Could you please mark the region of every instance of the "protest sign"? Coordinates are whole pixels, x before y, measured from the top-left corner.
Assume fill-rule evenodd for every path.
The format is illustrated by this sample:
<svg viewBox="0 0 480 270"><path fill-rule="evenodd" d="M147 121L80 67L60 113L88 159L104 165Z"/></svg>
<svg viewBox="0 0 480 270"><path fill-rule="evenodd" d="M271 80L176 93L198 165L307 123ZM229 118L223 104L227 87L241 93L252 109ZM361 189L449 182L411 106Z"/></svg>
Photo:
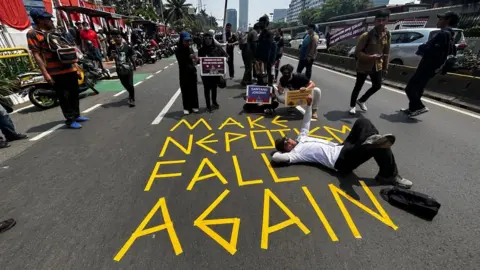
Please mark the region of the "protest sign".
<svg viewBox="0 0 480 270"><path fill-rule="evenodd" d="M290 107L297 106L306 105L307 103L307 99L308 95L312 95L312 91L311 89L307 89L307 90L300 91L302 90L286 91L286 99L285 105Z"/></svg>
<svg viewBox="0 0 480 270"><path fill-rule="evenodd" d="M271 98L270 94L272 89L273 88L269 86L249 85L247 88L246 92L247 98L246 103L263 104L271 104Z"/></svg>
<svg viewBox="0 0 480 270"><path fill-rule="evenodd" d="M226 74L226 58L224 57L201 57L200 60L201 76L222 76Z"/></svg>
<svg viewBox="0 0 480 270"><path fill-rule="evenodd" d="M356 37L367 31L367 25L366 20L362 20L354 24L339 31L332 35L330 40L330 44L334 44L342 41L345 40Z"/></svg>

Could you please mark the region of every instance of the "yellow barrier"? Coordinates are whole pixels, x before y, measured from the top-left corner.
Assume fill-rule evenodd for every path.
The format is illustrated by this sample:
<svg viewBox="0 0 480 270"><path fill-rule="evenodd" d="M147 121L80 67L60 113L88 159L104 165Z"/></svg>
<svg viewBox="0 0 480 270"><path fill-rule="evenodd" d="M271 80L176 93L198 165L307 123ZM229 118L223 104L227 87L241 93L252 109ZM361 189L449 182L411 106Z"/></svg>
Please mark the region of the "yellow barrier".
<svg viewBox="0 0 480 270"><path fill-rule="evenodd" d="M0 48L0 59L6 59L19 57L23 57L27 56L32 69L36 68L35 67L30 54L27 48L19 47L14 47L12 48Z"/></svg>

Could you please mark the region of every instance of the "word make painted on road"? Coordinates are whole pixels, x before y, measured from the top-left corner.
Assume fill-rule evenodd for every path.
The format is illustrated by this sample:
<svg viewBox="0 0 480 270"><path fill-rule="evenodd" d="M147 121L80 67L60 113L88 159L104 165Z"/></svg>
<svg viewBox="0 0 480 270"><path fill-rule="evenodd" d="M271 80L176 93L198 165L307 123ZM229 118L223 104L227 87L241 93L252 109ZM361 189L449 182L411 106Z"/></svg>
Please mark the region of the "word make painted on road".
<svg viewBox="0 0 480 270"><path fill-rule="evenodd" d="M246 102L248 103L259 104L271 104L271 97L272 87L268 86L248 85L246 91L247 98Z"/></svg>
<svg viewBox="0 0 480 270"><path fill-rule="evenodd" d="M300 130L288 128L287 121L276 117L269 123L279 128L266 129L264 116L254 119L246 117L243 122L230 117L214 130L208 121L202 118L193 123L183 119L175 124L169 131L190 129L188 140L180 142L170 136L166 138L157 161L144 189L147 192L155 188L161 179L170 178L185 177L182 172L181 167L186 164L186 160L172 160L164 159L169 151L179 151L188 156L195 151L205 151L205 157L199 161L194 174L187 177L191 180L186 185L186 192L206 186L205 181L209 181L208 186L217 184L228 185L231 180L226 178L221 172L227 168L220 168L209 159L209 155L214 155L220 152L231 153L233 144L237 143L242 140L249 140L254 150L275 150L273 135L278 135L282 136L298 134ZM208 219L210 215L222 201L226 200L231 191L227 188L216 198L212 198L212 203L193 221L193 226L201 230L233 256L237 251L237 245L241 221L241 217L228 217L216 219ZM163 231L168 234L175 254L179 255L183 253L183 249L168 208L166 197L161 197L115 256L114 261L120 261L138 238ZM272 234L295 224L306 236L310 231L298 216L293 213L271 189L263 187L263 213L261 225L260 248L267 250L269 245L269 239ZM398 229L384 209L364 182L360 181L361 186L376 209L374 210L349 195L344 191L333 184L327 185L354 237L358 239L361 235L344 203L345 199L394 230ZM245 179L237 155L231 154L231 163L236 176L236 185L243 187L257 188L266 181L271 181L275 183L296 182L301 180L298 175L280 176L272 166L266 153L260 152L257 160L250 160L250 164L255 164L255 170L266 170L272 179ZM340 240L314 196L306 185L302 185L299 189L304 192L305 202L310 204L333 243ZM344 135L351 129L344 125L340 129L327 126L313 128L310 132L310 136L330 141L343 142L339 135ZM272 203L281 209L289 219L277 224L270 224L270 209ZM232 225L231 239L225 239L212 229L212 225ZM165 223L146 228L148 224L155 215L161 215ZM172 173L161 173L165 166L177 166L178 170ZM193 132L198 129L208 130L210 134L198 137ZM257 144L260 135L267 139L268 143L264 145ZM228 131L232 125L246 132L232 132ZM208 168L211 173L203 173ZM190 160L188 166L194 166ZM321 136L320 131L326 132Z"/></svg>

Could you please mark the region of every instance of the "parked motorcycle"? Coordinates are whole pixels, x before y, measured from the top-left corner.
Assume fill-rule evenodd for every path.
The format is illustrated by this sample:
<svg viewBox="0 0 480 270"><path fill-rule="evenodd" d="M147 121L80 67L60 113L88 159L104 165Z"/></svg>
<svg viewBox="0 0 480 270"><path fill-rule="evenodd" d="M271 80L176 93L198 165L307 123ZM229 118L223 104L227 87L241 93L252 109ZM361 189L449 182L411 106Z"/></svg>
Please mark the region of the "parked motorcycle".
<svg viewBox="0 0 480 270"><path fill-rule="evenodd" d="M31 103L37 107L43 109L48 109L57 106L59 101L57 94L54 90L52 85L45 80L41 72L27 72L29 73L20 74L18 78L20 82L21 94L22 97L28 96ZM85 58L81 58L78 63L79 77L78 81L80 93L87 91L89 89L93 90L96 94L100 94L95 88L96 82L105 76L104 72L100 69L96 68L93 62Z"/></svg>
<svg viewBox="0 0 480 270"><path fill-rule="evenodd" d="M134 44L132 50L133 48L133 57L132 55L133 61L134 61L136 66L142 66L144 64L143 57L143 53L142 53L139 45L138 44Z"/></svg>

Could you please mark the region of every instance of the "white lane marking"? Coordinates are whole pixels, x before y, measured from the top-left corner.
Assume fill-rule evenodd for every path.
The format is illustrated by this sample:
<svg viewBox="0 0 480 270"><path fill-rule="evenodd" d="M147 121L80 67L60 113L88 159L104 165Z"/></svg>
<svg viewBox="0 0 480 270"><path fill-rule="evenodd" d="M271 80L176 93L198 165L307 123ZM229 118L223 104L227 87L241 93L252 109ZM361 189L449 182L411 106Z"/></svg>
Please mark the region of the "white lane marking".
<svg viewBox="0 0 480 270"><path fill-rule="evenodd" d="M125 93L126 91L127 90L123 90L114 95L114 97L120 96L121 95Z"/></svg>
<svg viewBox="0 0 480 270"><path fill-rule="evenodd" d="M30 139L30 141L36 141L50 134L54 131L66 125L64 124L59 124L55 126L44 132L43 132L36 136Z"/></svg>
<svg viewBox="0 0 480 270"><path fill-rule="evenodd" d="M149 76L144 79L147 80L153 77L153 75L149 75Z"/></svg>
<svg viewBox="0 0 480 270"><path fill-rule="evenodd" d="M32 104L27 106L26 106L13 111L14 112L9 113L11 114L9 115L17 113L23 110L34 107L34 105Z"/></svg>
<svg viewBox="0 0 480 270"><path fill-rule="evenodd" d="M82 113L86 113L90 112L99 107L103 105L101 104L97 104L83 111Z"/></svg>
<svg viewBox="0 0 480 270"><path fill-rule="evenodd" d="M133 85L136 86L137 86L141 84L142 83L144 82L142 81L140 81L135 84Z"/></svg>
<svg viewBox="0 0 480 270"><path fill-rule="evenodd" d="M460 109L456 107L452 106L433 100L429 98L422 97L422 101L442 107L446 109L460 113L477 119L480 119L480 115L467 111ZM320 66L314 65L314 67L340 75L350 78L355 80L357 78L354 76L350 75L339 72L325 68ZM403 91L386 86L382 86L382 88L400 94L405 95L407 94ZM286 56L285 57L287 58L295 61L299 60ZM365 81L365 83L371 84L371 82L369 81Z"/></svg>
<svg viewBox="0 0 480 270"><path fill-rule="evenodd" d="M166 67L163 68L166 69L170 66L166 66Z"/></svg>
<svg viewBox="0 0 480 270"><path fill-rule="evenodd" d="M151 124L153 125L157 125L161 122L163 118L172 106L180 94L181 92L180 87L174 94L172 97L159 114L154 120Z"/></svg>
<svg viewBox="0 0 480 270"><path fill-rule="evenodd" d="M158 74L162 72L164 70L158 70L158 71L154 73L157 74Z"/></svg>
<svg viewBox="0 0 480 270"><path fill-rule="evenodd" d="M173 63L172 63L168 66L173 66L175 64Z"/></svg>

